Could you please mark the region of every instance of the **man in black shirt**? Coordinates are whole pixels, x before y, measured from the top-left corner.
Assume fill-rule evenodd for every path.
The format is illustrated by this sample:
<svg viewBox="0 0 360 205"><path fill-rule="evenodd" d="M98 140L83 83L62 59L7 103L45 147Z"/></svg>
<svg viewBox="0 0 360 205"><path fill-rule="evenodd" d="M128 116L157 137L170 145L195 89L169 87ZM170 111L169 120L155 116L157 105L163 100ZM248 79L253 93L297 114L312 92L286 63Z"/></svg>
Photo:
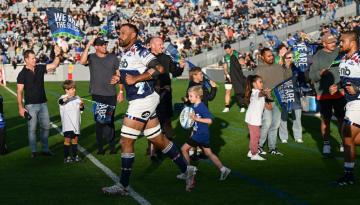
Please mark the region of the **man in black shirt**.
<svg viewBox="0 0 360 205"><path fill-rule="evenodd" d="M182 59L179 63L175 63L169 55L163 53L164 49L164 43L162 39L158 37L153 37L150 42L150 51L155 55L157 59L160 63L165 69L164 73L159 75L158 79L157 79L155 88L157 92L160 96L160 102L156 110L160 123L166 137L172 139L174 135L173 130L171 126L171 117L173 116L172 99L171 79L169 74L171 73L172 77L176 77L180 76L183 72L185 65L185 63Z"/></svg>
<svg viewBox="0 0 360 205"><path fill-rule="evenodd" d="M20 116L28 119L28 134L29 142L32 153L31 157L33 158L37 156L36 139L36 132L37 122L39 119L40 129L40 135L42 146L42 154L46 156L50 156L53 154L49 151L48 144L48 139L50 124L47 102L44 86L44 75L45 73L54 71L58 66L60 62L60 53L61 51L59 47L55 46L54 53L55 51L55 56L54 61L50 64L36 64L36 57L34 51L30 50L26 50L24 53L25 66L18 75L17 80L17 98L19 113ZM25 96L25 105L24 107L23 100Z"/></svg>

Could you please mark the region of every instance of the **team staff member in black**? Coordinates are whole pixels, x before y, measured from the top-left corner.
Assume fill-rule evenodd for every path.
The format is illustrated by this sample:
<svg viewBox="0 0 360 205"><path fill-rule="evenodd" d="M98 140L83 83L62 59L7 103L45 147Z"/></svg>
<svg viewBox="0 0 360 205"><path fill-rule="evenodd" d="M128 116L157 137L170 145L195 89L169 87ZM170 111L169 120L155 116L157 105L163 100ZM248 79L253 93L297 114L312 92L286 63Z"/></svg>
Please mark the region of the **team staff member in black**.
<svg viewBox="0 0 360 205"><path fill-rule="evenodd" d="M156 90L160 96L160 102L156 110L160 123L164 133L167 138L172 139L174 136L173 130L171 124L171 118L173 115L172 98L171 79L169 74L171 73L173 77L177 77L181 75L184 70L185 64L184 60L180 60L179 63L175 63L170 56L164 53L164 44L163 40L159 37L155 37L150 40L150 49L151 53L155 55L160 64L165 68L165 72L162 74L160 74L155 87Z"/></svg>
<svg viewBox="0 0 360 205"><path fill-rule="evenodd" d="M226 54L224 57L224 65L225 81L225 88L226 92L225 99L225 107L223 111L224 112L229 112L230 108L230 102L231 90L233 86L234 88L234 92L236 99L237 102L240 109L240 112L245 112L246 103L245 98L245 91L246 79L242 71L242 68L239 61L239 56L240 58L238 51L232 49L230 45L226 44L224 47Z"/></svg>
<svg viewBox="0 0 360 205"><path fill-rule="evenodd" d="M37 121L40 125L40 137L42 145L42 155L49 156L53 155L48 148L48 138L50 126L50 122L46 96L44 86L44 75L48 72L52 72L59 66L61 49L56 45L54 49L55 57L51 64L36 64L36 56L34 50L26 50L24 53L24 59L25 65L18 75L17 80L17 99L19 114L22 118L27 117L28 121L28 132L29 144L32 152L31 157L33 158L37 156L36 135ZM25 105L24 107L23 100L25 97Z"/></svg>
<svg viewBox="0 0 360 205"><path fill-rule="evenodd" d="M111 117L111 119L107 118L104 120L95 119L96 138L98 147L98 151L97 154L104 154L102 139L104 136L107 140L110 148L110 154L115 154L115 134L114 117L116 102L120 102L124 100L122 87L121 87L117 98L115 85L111 85L110 83L112 76L116 74L119 75L119 59L113 54L107 54L107 41L100 37L93 37L88 43L84 51L81 56L80 63L84 65L89 65L90 73L90 91L93 101L95 101L97 106L95 110L104 109ZM92 45L95 49L95 53L89 54L89 50Z"/></svg>

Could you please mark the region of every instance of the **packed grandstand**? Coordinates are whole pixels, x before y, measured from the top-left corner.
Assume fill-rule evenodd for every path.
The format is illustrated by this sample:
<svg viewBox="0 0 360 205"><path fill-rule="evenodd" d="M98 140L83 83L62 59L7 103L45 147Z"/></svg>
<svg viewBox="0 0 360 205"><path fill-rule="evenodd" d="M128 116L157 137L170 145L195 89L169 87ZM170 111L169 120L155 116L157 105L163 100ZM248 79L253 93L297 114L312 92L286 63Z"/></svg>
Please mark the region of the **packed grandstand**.
<svg viewBox="0 0 360 205"><path fill-rule="evenodd" d="M202 1L194 0L188 1L168 0L133 0L129 1L119 0L54 0L50 1L40 0L3 0L0 4L0 35L1 63L6 64L12 64L15 69L17 64L23 63L23 52L27 49L33 49L37 56L38 62L46 63L52 60L51 51L55 42L63 48L64 53L63 63L77 63L84 48L89 38L101 31L101 26L106 22L106 18L116 13L120 16L117 22L117 26L127 22L135 23L140 30L140 39L145 43L151 36L161 36L166 42L174 44L182 58L193 56L221 47L227 43L232 43L268 33L316 16L332 19L332 23L318 28L320 33L330 29L332 33L339 33L343 31L352 29L359 22L359 17L350 17L334 19L337 9L351 3L351 1L335 0L319 0L313 1L307 0L301 1L295 0L280 1L276 0L268 1L264 0L218 1L210 0ZM85 35L82 41L77 41L66 37L52 38L48 23L48 19L45 10L50 7L57 7L73 17ZM256 64L257 55L255 51L264 46L271 46L276 50L270 38L265 44L252 45L251 49L243 53L246 60L247 68L253 68ZM108 48L110 53L118 53L120 48L117 41L113 40ZM288 36L290 40L296 33ZM319 39L311 39L315 41Z"/></svg>

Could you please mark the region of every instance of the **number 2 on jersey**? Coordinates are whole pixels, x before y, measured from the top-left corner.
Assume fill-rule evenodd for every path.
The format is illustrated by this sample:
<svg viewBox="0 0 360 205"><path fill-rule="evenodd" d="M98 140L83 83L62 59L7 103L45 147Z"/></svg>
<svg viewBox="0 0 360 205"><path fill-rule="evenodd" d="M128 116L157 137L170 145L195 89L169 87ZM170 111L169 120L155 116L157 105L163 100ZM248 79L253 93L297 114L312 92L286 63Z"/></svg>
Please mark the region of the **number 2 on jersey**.
<svg viewBox="0 0 360 205"><path fill-rule="evenodd" d="M135 84L135 87L138 88L137 94L141 95L142 94L146 91L144 91L145 82L139 82Z"/></svg>

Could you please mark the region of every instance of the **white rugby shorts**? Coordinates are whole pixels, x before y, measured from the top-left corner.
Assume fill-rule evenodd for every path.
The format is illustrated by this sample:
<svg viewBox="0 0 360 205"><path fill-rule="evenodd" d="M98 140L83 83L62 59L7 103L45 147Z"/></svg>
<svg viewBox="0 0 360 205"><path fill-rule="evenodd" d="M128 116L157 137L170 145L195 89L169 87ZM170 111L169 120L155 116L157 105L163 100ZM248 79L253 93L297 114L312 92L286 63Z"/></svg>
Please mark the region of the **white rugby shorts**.
<svg viewBox="0 0 360 205"><path fill-rule="evenodd" d="M355 100L347 103L345 108L346 110L345 115L345 119L347 119L351 121L352 123L356 123L356 124L360 125L360 100Z"/></svg>
<svg viewBox="0 0 360 205"><path fill-rule="evenodd" d="M231 90L232 88L232 84L225 84L225 89L227 90Z"/></svg>
<svg viewBox="0 0 360 205"><path fill-rule="evenodd" d="M146 98L137 99L130 101L128 107L126 114L128 118L135 118L140 120L146 122L148 121L150 117L156 115L156 109L159 103L160 99L159 95L155 92L153 92L153 93L145 97Z"/></svg>

